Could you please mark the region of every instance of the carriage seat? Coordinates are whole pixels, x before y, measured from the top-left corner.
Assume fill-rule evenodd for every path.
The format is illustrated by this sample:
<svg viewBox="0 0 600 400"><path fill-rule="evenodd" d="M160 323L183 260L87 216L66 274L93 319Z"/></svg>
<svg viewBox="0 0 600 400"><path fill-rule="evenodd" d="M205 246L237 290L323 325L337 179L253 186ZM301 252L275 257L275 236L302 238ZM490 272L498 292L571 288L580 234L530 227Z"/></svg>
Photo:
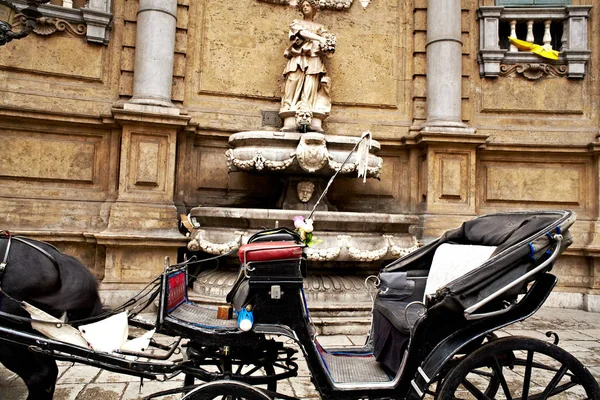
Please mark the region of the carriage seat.
<svg viewBox="0 0 600 400"><path fill-rule="evenodd" d="M238 253L239 260L242 266L250 266L251 263L263 263L272 261L289 260L298 260L302 258L303 250L303 246L295 242L289 241L276 241L272 242L258 242L245 244L239 248Z"/></svg>
<svg viewBox="0 0 600 400"><path fill-rule="evenodd" d="M394 280L395 288L381 288L376 298L373 312L375 353L378 360L395 373L400 365L398 354L402 354L410 336L412 327L423 312L423 307L416 306L406 307L412 302L419 301L426 304L426 297L452 281L466 274L482 265L495 252L496 246L463 245L444 243L436 249L429 270L398 271L388 273L399 275Z"/></svg>
<svg viewBox="0 0 600 400"><path fill-rule="evenodd" d="M250 280L267 282L286 281L296 280L301 282L306 273L306 261L303 254L304 245L298 234L286 228L278 228L255 233L238 251L238 257L241 264L237 279L226 297L226 301L233 305L234 309L239 310L249 302L250 288Z"/></svg>
<svg viewBox="0 0 600 400"><path fill-rule="evenodd" d="M162 281L162 291L159 303L159 309L157 317L157 330L169 334L180 335L184 332L188 332L187 335L192 338L194 330L215 331L238 331L237 322L235 319L223 320L217 318L217 308L197 304L189 301L187 287L188 281L187 266L163 273Z"/></svg>

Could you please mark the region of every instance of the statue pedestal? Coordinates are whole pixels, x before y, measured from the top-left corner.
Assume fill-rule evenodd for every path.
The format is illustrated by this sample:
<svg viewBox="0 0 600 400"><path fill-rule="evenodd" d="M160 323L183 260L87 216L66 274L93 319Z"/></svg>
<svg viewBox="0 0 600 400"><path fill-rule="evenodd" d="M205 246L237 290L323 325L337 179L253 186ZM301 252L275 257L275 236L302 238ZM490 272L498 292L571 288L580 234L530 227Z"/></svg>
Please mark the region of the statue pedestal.
<svg viewBox="0 0 600 400"><path fill-rule="evenodd" d="M296 116L296 111L288 110L290 111L280 111L279 114L283 121L283 126L281 130L283 132L295 132L298 130ZM323 133L322 122L328 115L324 113L316 112L312 112L312 118L311 123L308 129L308 132L314 132Z"/></svg>

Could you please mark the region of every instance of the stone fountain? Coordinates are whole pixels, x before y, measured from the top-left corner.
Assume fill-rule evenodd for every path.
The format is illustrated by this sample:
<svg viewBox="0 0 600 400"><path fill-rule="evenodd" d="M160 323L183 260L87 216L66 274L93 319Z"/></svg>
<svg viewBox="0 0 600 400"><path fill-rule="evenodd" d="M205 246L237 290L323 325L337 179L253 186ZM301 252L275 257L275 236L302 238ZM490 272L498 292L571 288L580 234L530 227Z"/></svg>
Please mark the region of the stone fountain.
<svg viewBox="0 0 600 400"><path fill-rule="evenodd" d="M196 225L188 245L189 250L218 255L230 252L245 243L251 235L262 229L285 226L293 228L293 218L298 215L307 218L314 208L314 233L322 242L306 250L309 263L309 271L305 286L309 308L325 330L335 330L336 323L344 324L355 322L368 314L371 308L371 299L363 283L367 276L376 272L384 262L400 257L417 248L417 241L408 228L419 223L417 217L394 214L375 213L341 212L322 195L331 177L338 172L339 179L355 178L360 171L365 178L379 178L383 162L377 155L381 145L372 139L365 157L360 159L356 152L351 153L361 138L354 136L328 135L322 126L331 109L329 91L331 80L325 67L325 60L335 52L336 37L313 19L320 5L317 0L298 1L297 8L302 12L303 20L294 20L290 26L290 45L284 52L287 62L284 71L284 93L279 114L283 122L282 131L251 131L235 133L229 137L230 148L226 153L229 171L268 175L279 175L285 183L276 209L201 207L191 209L190 217ZM236 262L232 259L232 266L201 273L194 284L195 300L213 303L223 300L237 276Z"/></svg>

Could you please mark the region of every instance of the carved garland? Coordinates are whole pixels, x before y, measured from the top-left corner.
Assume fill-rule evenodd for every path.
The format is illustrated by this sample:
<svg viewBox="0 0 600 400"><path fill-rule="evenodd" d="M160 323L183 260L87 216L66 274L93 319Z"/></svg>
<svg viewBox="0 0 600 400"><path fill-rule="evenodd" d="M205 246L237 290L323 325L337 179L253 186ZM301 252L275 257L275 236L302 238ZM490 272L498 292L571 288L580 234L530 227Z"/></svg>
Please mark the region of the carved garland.
<svg viewBox="0 0 600 400"><path fill-rule="evenodd" d="M545 76L550 76L561 77L566 75L568 69L566 65L557 66L543 63L518 63L520 64L508 65L501 65L499 75L503 77L517 73L522 75L529 80L537 80Z"/></svg>
<svg viewBox="0 0 600 400"><path fill-rule="evenodd" d="M87 32L87 28L85 24L77 24L73 25L67 21L59 18L43 17L37 19L37 25L33 32L39 35L48 36L57 32L66 32L76 36L84 36ZM16 27L25 26L26 22L26 17L22 14L17 14L14 25Z"/></svg>
<svg viewBox="0 0 600 400"><path fill-rule="evenodd" d="M308 261L330 261L336 259L340 254L342 247L332 247L323 249L313 248L309 248L311 247L305 249L306 256Z"/></svg>
<svg viewBox="0 0 600 400"><path fill-rule="evenodd" d="M394 243L392 235L383 235L388 239L390 246L390 254L394 257L402 257L411 253L419 248L418 241L413 236L413 245L410 247L403 247L399 246Z"/></svg>
<svg viewBox="0 0 600 400"><path fill-rule="evenodd" d="M384 243L383 247L372 250L365 250L354 247L350 245L352 237L348 235L337 235L338 246L326 248L318 248L310 247L305 249L306 254L308 261L332 261L338 259L343 250L347 249L348 258L354 261L368 262L378 261L389 255L393 257L400 257L408 254L419 248L417 240L413 237L413 245L410 247L402 247L395 244L392 239L392 235L383 235ZM187 246L190 251L202 251L210 254L219 255L225 254L241 246L243 236L247 232L235 231L236 238L226 243L214 243L209 241L204 238L205 230L199 230L193 239L189 242Z"/></svg>
<svg viewBox="0 0 600 400"><path fill-rule="evenodd" d="M320 6L321 9L342 10L348 10L351 6L354 0L319 0ZM264 2L274 4L290 5L294 5L300 0L257 0ZM369 5L371 0L359 0L363 8L365 8Z"/></svg>
<svg viewBox="0 0 600 400"><path fill-rule="evenodd" d="M340 173L345 174L356 172L358 167L358 163L350 162L346 163L342 168L342 163L334 161L331 155L329 157L328 164L330 168L337 172L341 169ZM378 178L379 179L383 162L382 158L378 157L377 158L378 165L374 167L367 167L367 177Z"/></svg>
<svg viewBox="0 0 600 400"><path fill-rule="evenodd" d="M241 160L235 157L232 150L230 149L226 151L227 164L230 171L234 171L238 170L245 171L249 171L254 170L261 171L265 168L269 170L276 171L286 170L296 158L299 164L305 168L302 169L311 169L312 172L322 168L326 163L333 171L338 171L341 169L340 173L345 174L356 172L358 166L357 163L351 162L346 163L342 169L342 163L334 161L331 155L325 157L317 160L306 159L303 153L290 153L290 157L284 160L278 161L270 160L266 159L260 151L251 159L247 160ZM367 177L379 178L382 166L382 159L377 157L378 166L367 167Z"/></svg>
<svg viewBox="0 0 600 400"><path fill-rule="evenodd" d="M240 232L236 231L235 233L237 237L229 242L223 243L214 243L204 239L205 230L200 230L193 240L189 241L187 246L190 251L202 251L206 253L216 255L220 255L225 254L240 247L242 242L242 239L244 232Z"/></svg>
<svg viewBox="0 0 600 400"><path fill-rule="evenodd" d="M296 156L293 152L290 154L290 158L279 161L269 160L264 157L259 150L253 159L245 160L236 159L231 149L230 149L226 151L227 164L230 171L240 170L245 171L249 171L254 169L258 171L265 169L276 171L284 170L292 164Z"/></svg>
<svg viewBox="0 0 600 400"><path fill-rule="evenodd" d="M348 246L348 253L351 259L355 261L367 262L378 261L382 259L388 253L389 247L389 242L386 241L385 246L379 249L371 250L363 250Z"/></svg>

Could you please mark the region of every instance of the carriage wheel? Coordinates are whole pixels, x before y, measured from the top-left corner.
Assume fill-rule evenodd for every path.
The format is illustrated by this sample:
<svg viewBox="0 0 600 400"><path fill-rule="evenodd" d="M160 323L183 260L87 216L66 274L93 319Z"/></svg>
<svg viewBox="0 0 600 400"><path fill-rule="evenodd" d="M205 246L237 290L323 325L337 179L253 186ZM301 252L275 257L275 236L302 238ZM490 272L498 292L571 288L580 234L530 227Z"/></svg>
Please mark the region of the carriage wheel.
<svg viewBox="0 0 600 400"><path fill-rule="evenodd" d="M195 361L197 367L219 373L223 377L220 379L229 379L243 382L275 392L277 388L277 381L288 378L292 376L296 376L297 364L292 361L292 357L294 353L285 348L277 349L272 352L264 351L259 351L258 355L244 356L227 355L218 348L202 348L201 351L191 347L188 350L188 356ZM184 386L194 385L195 379L193 375L187 374L184 381Z"/></svg>
<svg viewBox="0 0 600 400"><path fill-rule="evenodd" d="M239 360L234 360L234 362L230 364L226 364L225 366L219 365L216 366L219 372L227 376L232 376L233 374L236 378L243 377L258 377L262 380L266 380L266 384L257 384L260 386L265 386L267 390L273 391L275 392L277 388L277 379L275 376L275 370L273 365L268 363L262 364L246 364ZM191 386L195 384L195 376L186 373L184 380L184 386ZM271 379L268 377L274 377Z"/></svg>
<svg viewBox="0 0 600 400"><path fill-rule="evenodd" d="M455 358L446 363L440 374L432 383L426 391L426 393L436 399L440 391L445 378L466 356L461 357L463 358ZM470 353L483 346L488 344L493 341L498 339L498 336L494 333L490 333L478 341L476 341L467 347L463 349L463 352ZM491 376L488 380L485 388L480 388L487 397L494 398L500 386L500 382L495 376Z"/></svg>
<svg viewBox="0 0 600 400"><path fill-rule="evenodd" d="M273 399L259 389L245 383L236 381L215 381L201 386L195 389L182 398L182 400L271 400Z"/></svg>
<svg viewBox="0 0 600 400"><path fill-rule="evenodd" d="M464 358L445 378L437 399L470 399L485 400L489 399L526 400L544 400L549 398L562 399L585 399L600 400L600 387L594 378L581 362L564 350L550 343L535 339L522 337L505 337L487 344ZM486 393L486 389L494 386L493 381L499 382L500 386L497 394Z"/></svg>

